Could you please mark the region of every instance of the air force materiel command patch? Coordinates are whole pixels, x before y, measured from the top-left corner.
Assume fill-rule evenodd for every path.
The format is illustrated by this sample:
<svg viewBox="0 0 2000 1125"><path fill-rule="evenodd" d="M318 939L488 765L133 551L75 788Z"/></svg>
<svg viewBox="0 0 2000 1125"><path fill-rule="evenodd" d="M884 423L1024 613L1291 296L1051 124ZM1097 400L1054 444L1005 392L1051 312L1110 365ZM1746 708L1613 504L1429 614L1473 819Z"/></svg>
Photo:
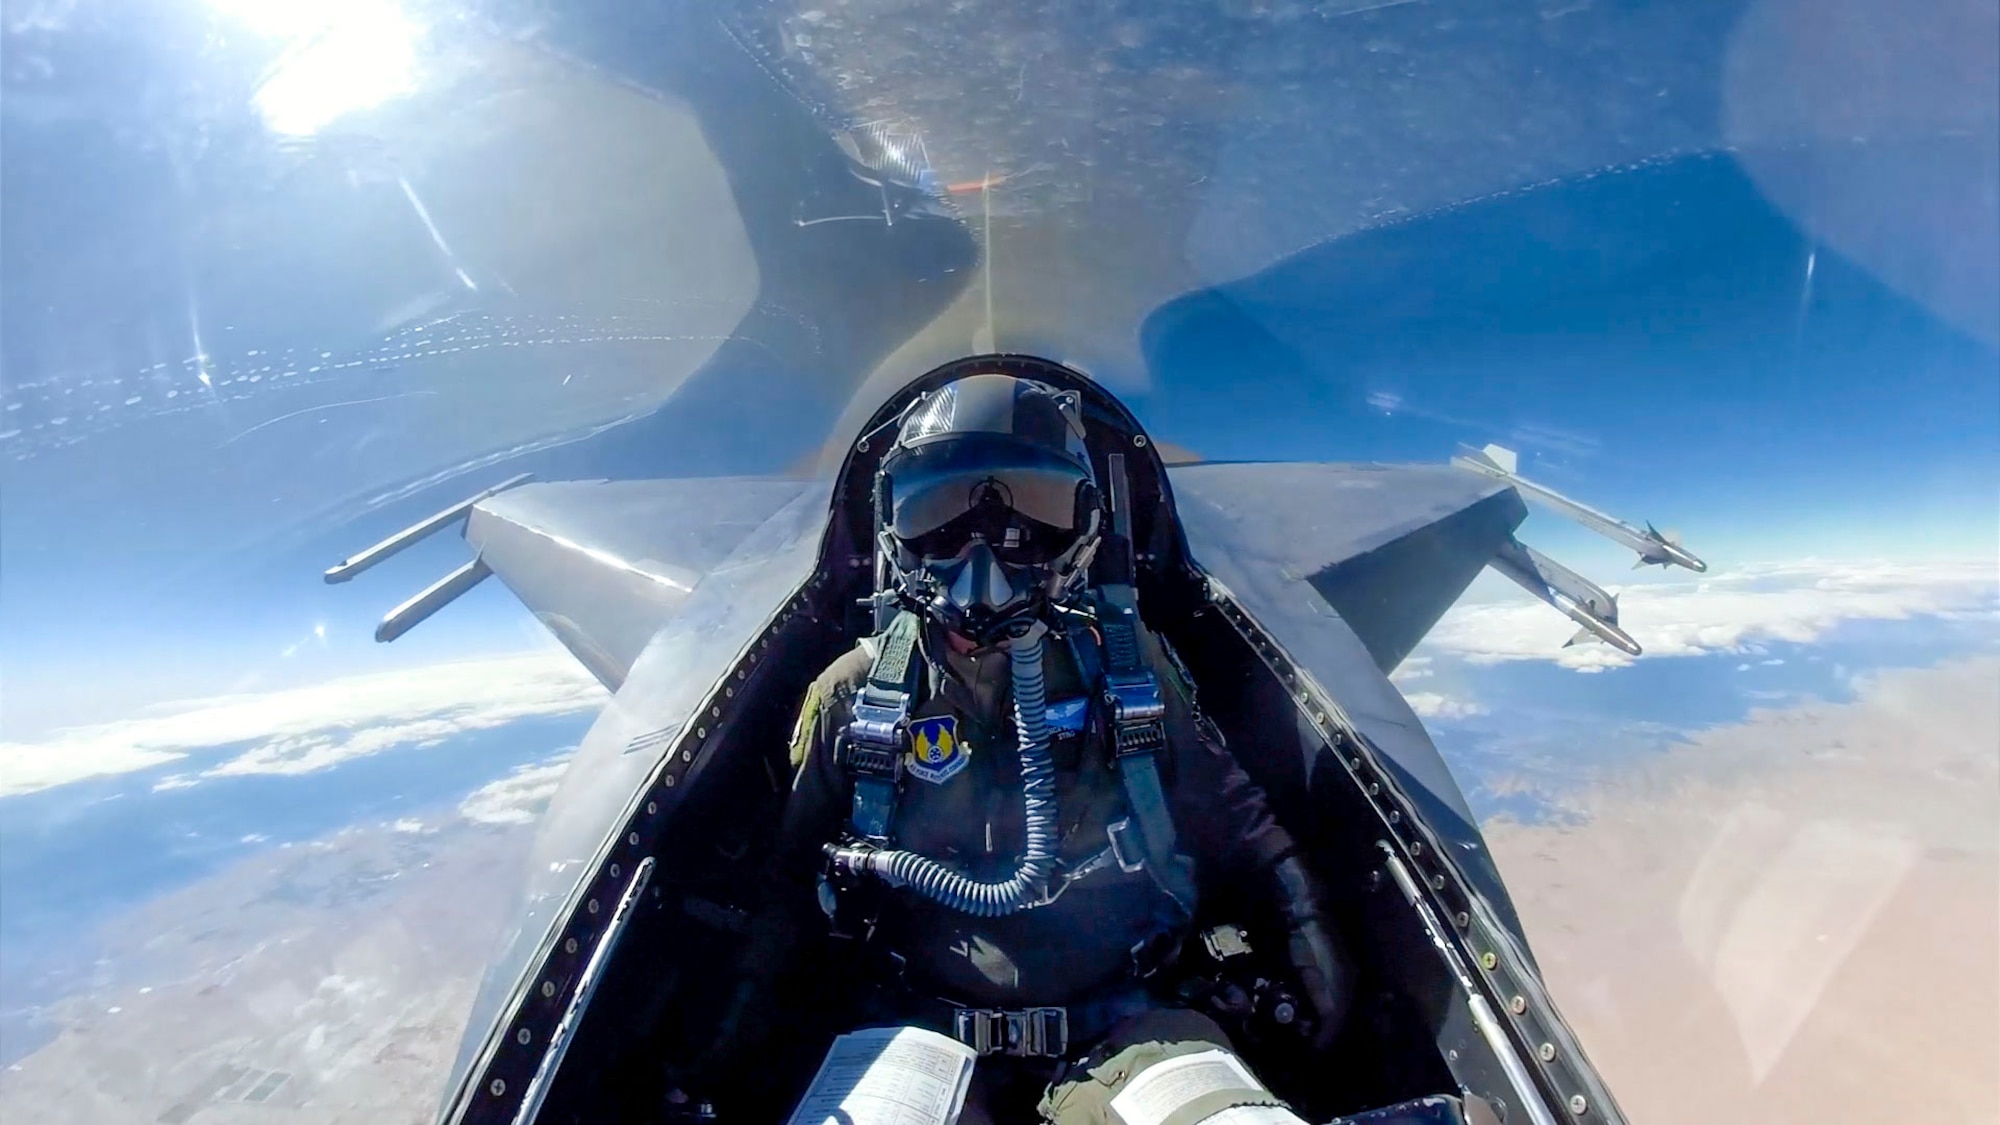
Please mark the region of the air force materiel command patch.
<svg viewBox="0 0 2000 1125"><path fill-rule="evenodd" d="M942 784L963 770L969 762L969 751L956 736L956 718L947 715L912 720L910 726L911 746L907 761L907 771L920 780L933 784Z"/></svg>

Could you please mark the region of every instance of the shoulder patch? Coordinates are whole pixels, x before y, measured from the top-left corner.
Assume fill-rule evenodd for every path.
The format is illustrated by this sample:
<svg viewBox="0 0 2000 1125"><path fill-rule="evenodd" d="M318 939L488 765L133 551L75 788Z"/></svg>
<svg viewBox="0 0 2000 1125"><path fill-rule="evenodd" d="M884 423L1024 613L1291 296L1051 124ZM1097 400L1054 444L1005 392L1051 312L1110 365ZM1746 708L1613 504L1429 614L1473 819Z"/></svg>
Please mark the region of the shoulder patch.
<svg viewBox="0 0 2000 1125"><path fill-rule="evenodd" d="M950 714L911 720L909 728L910 748L906 761L906 769L913 777L931 784L941 784L963 770L969 762L969 750L958 736L955 717Z"/></svg>

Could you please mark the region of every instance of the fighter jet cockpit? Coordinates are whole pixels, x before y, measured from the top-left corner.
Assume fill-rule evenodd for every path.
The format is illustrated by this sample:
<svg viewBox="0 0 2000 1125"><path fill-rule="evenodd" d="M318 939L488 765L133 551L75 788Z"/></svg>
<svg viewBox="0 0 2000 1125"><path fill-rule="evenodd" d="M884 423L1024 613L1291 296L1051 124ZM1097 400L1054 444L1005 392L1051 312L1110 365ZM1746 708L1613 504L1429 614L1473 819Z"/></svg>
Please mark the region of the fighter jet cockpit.
<svg viewBox="0 0 2000 1125"><path fill-rule="evenodd" d="M0 14L0 1121L301 1125L1465 1125L1992 1120L1997 1103L2000 528L2000 17L1992 0L1209 0L1075 4L1002 0L18 0Z"/></svg>
<svg viewBox="0 0 2000 1125"><path fill-rule="evenodd" d="M1252 617L1278 608L1223 585L1266 551L1341 555L1384 533L1404 533L1386 557L1439 558L1458 550L1435 529L1388 528L1339 490L1400 488L1390 468L1264 477L1265 466L1219 466L1173 479L1142 426L1118 400L1082 374L1034 356L966 357L913 381L871 415L837 474L807 578L665 753L660 773L610 850L555 964L579 966L587 1005L524 1004L486 1066L491 1090L515 1087L545 1119L787 1119L839 1034L876 1026L936 1028L980 1060L954 1111L1019 1121L1095 1092L1065 1068L1107 1037L1174 1035L1180 1054L1234 1059L1238 1105L1326 1120L1382 1109L1376 1120L1461 1121L1533 1092L1498 1086L1469 1098L1458 1073L1503 1083L1524 1065L1487 1026L1453 1022L1472 953L1448 951L1457 931L1490 934L1525 980L1533 968L1507 934L1506 897L1469 824L1407 799L1414 785ZM518 574L516 551L558 538L559 508L508 508L501 493L467 530L490 567ZM1519 503L1473 474L1416 470L1408 487L1471 511L1489 505L1489 555ZM1357 643L1323 674L1382 679ZM955 544L951 527L994 519L998 491L1011 515ZM1427 574L1408 575L1411 605L1441 604ZM1015 708L1009 725L978 705L982 689ZM1474 883L1423 857L1459 854ZM1326 508L1302 522L1289 502L1303 494ZM925 557L943 559L943 574L911 576ZM1210 538L1222 508L1234 524L1226 540ZM799 506L819 519L819 493L807 488ZM1571 1034L1545 1006L1546 1036ZM1390 853L1409 825L1408 859Z"/></svg>

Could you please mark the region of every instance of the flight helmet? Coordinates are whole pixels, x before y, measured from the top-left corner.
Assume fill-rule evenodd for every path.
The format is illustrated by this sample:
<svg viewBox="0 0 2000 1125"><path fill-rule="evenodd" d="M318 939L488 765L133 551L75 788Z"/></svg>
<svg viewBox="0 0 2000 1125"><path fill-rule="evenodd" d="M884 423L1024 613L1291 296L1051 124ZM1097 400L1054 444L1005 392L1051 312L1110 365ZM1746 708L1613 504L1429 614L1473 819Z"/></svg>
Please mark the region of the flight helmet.
<svg viewBox="0 0 2000 1125"><path fill-rule="evenodd" d="M889 586L897 600L954 633L985 645L1025 631L1050 603L1068 600L1083 586L1100 538L1100 495L1087 452L1079 395L1035 381L1001 374L980 374L958 379L920 397L903 416L894 447L885 455L876 483L879 548Z"/></svg>

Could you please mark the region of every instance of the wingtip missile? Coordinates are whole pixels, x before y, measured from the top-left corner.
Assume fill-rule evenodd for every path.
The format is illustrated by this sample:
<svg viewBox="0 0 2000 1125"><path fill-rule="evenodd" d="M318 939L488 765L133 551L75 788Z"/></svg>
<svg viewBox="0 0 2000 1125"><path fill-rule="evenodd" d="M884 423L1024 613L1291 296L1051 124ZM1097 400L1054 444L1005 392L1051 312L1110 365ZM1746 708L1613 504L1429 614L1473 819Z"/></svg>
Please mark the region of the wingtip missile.
<svg viewBox="0 0 2000 1125"><path fill-rule="evenodd" d="M1509 538L1488 565L1582 627L1563 647L1587 641L1601 641L1633 656L1643 655L1643 648L1619 624L1617 599L1596 584L1515 539Z"/></svg>
<svg viewBox="0 0 2000 1125"><path fill-rule="evenodd" d="M1477 451L1466 445L1451 459L1454 465L1500 480L1513 486L1524 495L1593 531L1634 551L1640 557L1635 565L1679 566L1698 573L1706 572L1708 564L1680 544L1677 534L1661 534L1650 522L1642 530L1519 475L1517 454L1505 447L1490 444Z"/></svg>
<svg viewBox="0 0 2000 1125"><path fill-rule="evenodd" d="M376 641L384 643L392 642L491 575L492 571L482 560L475 558L434 583L395 608L379 622L374 635Z"/></svg>
<svg viewBox="0 0 2000 1125"><path fill-rule="evenodd" d="M345 583L366 570L450 525L466 518L477 503L496 494L516 487L532 479L532 474L523 473L492 486L419 522L328 568L322 576L327 584Z"/></svg>
<svg viewBox="0 0 2000 1125"><path fill-rule="evenodd" d="M1651 552L1641 552L1640 565L1676 565L1698 573L1705 573L1708 568L1706 562L1681 545L1678 533L1673 531L1661 533L1649 521L1644 532L1654 548Z"/></svg>

